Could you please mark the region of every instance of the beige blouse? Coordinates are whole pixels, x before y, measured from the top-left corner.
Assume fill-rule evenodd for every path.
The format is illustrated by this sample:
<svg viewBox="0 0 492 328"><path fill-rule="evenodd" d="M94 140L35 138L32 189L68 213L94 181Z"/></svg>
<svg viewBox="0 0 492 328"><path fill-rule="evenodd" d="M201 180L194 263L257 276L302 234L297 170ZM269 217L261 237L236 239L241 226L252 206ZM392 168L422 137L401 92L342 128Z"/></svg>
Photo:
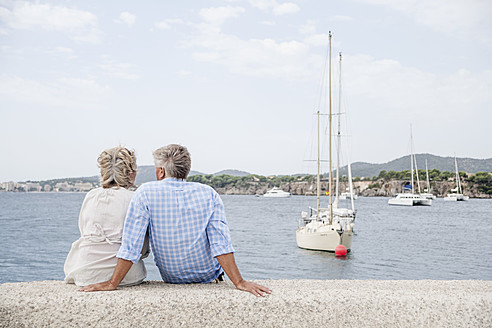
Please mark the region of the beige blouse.
<svg viewBox="0 0 492 328"><path fill-rule="evenodd" d="M133 193L126 188L97 188L90 191L86 196L82 205L79 218L79 229L82 236L73 243L64 265L65 283L74 283L79 286L84 286L95 283L106 281L110 279L117 262L116 254L120 246L127 209L132 197ZM120 286L136 285L146 279L146 270L142 259L138 263L134 264L120 284ZM148 241L144 248L142 258L148 255Z"/></svg>

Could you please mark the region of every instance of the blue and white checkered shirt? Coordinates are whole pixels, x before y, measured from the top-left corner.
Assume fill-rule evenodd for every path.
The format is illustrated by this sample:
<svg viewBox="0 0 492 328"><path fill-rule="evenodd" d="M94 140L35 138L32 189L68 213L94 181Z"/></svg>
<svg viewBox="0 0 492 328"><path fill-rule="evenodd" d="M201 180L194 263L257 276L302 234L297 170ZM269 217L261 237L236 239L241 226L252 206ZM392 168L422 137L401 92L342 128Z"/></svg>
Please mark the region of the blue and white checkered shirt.
<svg viewBox="0 0 492 328"><path fill-rule="evenodd" d="M220 197L211 187L199 183L189 182L173 178L167 178L163 180L146 183L139 187L135 193L129 206L125 222L121 246L116 257L137 263L140 258L145 235L148 227L150 241L155 262L160 271L163 280L170 283L183 283L210 282L217 278L223 271L215 256L234 252L231 242L230 235L225 216L224 206Z"/></svg>

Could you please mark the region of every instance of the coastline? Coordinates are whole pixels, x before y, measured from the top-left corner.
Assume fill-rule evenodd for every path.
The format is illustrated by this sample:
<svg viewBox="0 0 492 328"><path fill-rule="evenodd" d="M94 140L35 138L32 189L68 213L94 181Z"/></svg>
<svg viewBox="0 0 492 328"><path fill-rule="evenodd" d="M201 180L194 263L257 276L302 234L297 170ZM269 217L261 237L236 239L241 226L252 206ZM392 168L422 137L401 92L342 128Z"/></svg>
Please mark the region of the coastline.
<svg viewBox="0 0 492 328"><path fill-rule="evenodd" d="M172 285L159 281L148 281L138 286L126 287L111 292L79 293L75 285L68 285L61 281L46 281L0 284L0 327L63 326L110 326L127 327L142 326L201 327L206 326L259 327L413 327L417 326L434 327L479 327L492 326L492 281L481 280L267 280L257 281L271 288L274 293L264 298L258 298L248 293L236 290L229 281L213 284Z"/></svg>

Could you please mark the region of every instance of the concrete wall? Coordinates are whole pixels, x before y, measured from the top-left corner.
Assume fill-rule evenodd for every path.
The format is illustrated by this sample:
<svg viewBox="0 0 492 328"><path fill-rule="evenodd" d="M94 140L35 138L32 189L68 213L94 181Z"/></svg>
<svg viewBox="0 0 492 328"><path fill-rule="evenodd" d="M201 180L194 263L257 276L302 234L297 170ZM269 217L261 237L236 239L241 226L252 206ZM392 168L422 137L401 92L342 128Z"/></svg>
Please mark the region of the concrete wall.
<svg viewBox="0 0 492 328"><path fill-rule="evenodd" d="M0 327L206 327L423 327L492 327L492 281L439 281L421 280L417 281L345 280L266 280L258 282L271 288L274 293L264 298L257 298L251 294L234 289L230 282L215 284L173 285L160 282L146 282L140 286L122 288L111 292L81 293L75 285L67 285L60 281L52 281L17 283L7 283L0 285Z"/></svg>

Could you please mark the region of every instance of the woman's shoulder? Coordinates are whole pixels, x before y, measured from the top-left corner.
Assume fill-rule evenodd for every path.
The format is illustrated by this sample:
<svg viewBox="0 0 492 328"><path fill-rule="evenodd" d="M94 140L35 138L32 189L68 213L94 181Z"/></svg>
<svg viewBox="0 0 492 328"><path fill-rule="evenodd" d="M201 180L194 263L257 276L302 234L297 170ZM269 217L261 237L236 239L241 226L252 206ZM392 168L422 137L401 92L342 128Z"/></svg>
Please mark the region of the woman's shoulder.
<svg viewBox="0 0 492 328"><path fill-rule="evenodd" d="M102 187L98 187L93 189L91 189L88 193L87 191L86 197L94 196L95 195L100 194L103 190L103 188Z"/></svg>
<svg viewBox="0 0 492 328"><path fill-rule="evenodd" d="M100 196L102 195L112 197L110 196L121 197L127 197L131 198L132 197L134 192L122 187L117 187L107 188L99 187L89 191L86 195L86 197L90 198Z"/></svg>

